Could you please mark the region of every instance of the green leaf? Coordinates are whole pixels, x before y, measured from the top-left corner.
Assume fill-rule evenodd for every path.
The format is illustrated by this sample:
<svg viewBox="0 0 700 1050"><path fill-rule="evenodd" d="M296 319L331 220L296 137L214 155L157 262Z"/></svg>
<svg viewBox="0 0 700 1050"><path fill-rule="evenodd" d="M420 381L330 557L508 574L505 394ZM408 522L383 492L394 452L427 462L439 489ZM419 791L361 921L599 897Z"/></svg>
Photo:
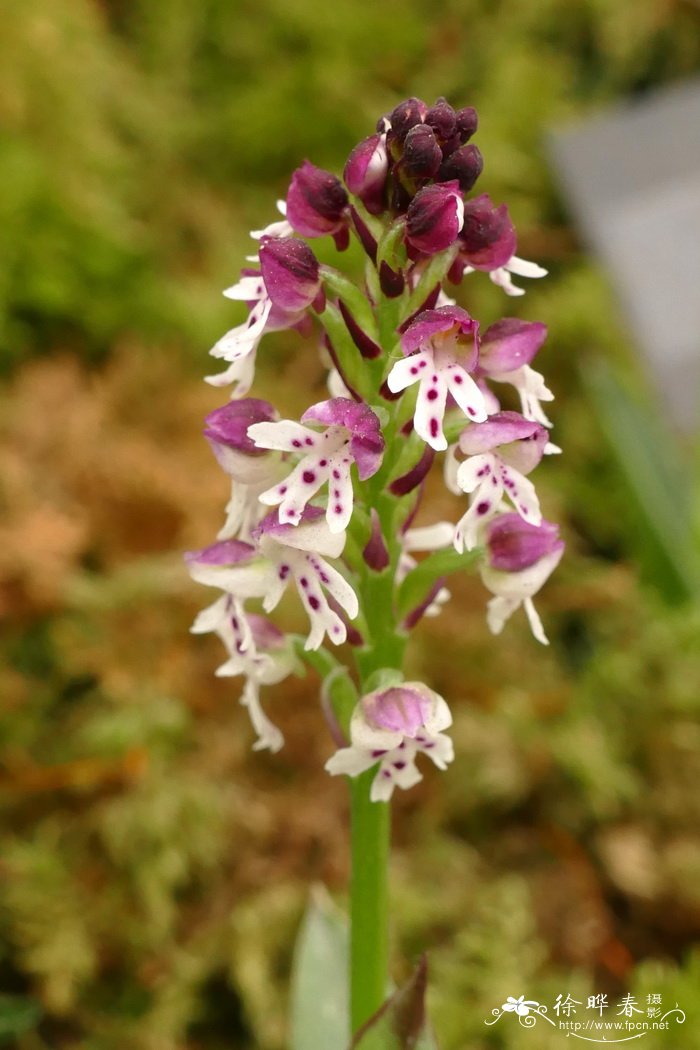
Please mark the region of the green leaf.
<svg viewBox="0 0 700 1050"><path fill-rule="evenodd" d="M327 288L340 299L353 316L358 325L373 341L378 342L379 336L376 320L371 307L362 291L350 280L332 268L324 266L321 270L323 280Z"/></svg>
<svg viewBox="0 0 700 1050"><path fill-rule="evenodd" d="M322 887L315 887L296 944L293 963L291 1000L292 1008L292 1050L327 1050L346 1046L350 1029L348 997L348 936L347 923Z"/></svg>
<svg viewBox="0 0 700 1050"><path fill-rule="evenodd" d="M437 1046L426 1016L425 999L427 984L427 962L424 955L407 983L393 994L353 1038L350 1050L437 1050Z"/></svg>
<svg viewBox="0 0 700 1050"><path fill-rule="evenodd" d="M34 1000L23 996L0 995L0 1042L5 1043L18 1037L33 1028L38 1022L42 1013L41 1005Z"/></svg>
<svg viewBox="0 0 700 1050"><path fill-rule="evenodd" d="M404 238L405 228L405 218L400 218L392 224L378 243L377 256L377 270L383 261L394 271L399 271L406 265L407 257Z"/></svg>
<svg viewBox="0 0 700 1050"><path fill-rule="evenodd" d="M459 554L453 548L433 552L416 566L406 577L399 588L398 599L398 612L400 620L421 603L437 580L454 573L470 569L483 553L480 548Z"/></svg>
<svg viewBox="0 0 700 1050"><path fill-rule="evenodd" d="M606 363L599 361L586 367L583 377L594 403L602 427L623 473L629 494L635 505L635 521L639 530L639 556L649 576L669 601L690 600L700 592L700 553L693 529L689 479L690 469L683 471L681 451L650 406L643 406L631 396Z"/></svg>
<svg viewBox="0 0 700 1050"><path fill-rule="evenodd" d="M404 320L409 317L423 304L436 285L442 282L455 259L458 251L458 246L455 244L444 251L434 255L423 271L417 284L403 307L401 320Z"/></svg>
<svg viewBox="0 0 700 1050"><path fill-rule="evenodd" d="M328 301L323 313L319 316L319 320L328 334L340 364L341 369L350 386L362 395L370 393L366 388L369 371L366 362L353 341L337 306Z"/></svg>

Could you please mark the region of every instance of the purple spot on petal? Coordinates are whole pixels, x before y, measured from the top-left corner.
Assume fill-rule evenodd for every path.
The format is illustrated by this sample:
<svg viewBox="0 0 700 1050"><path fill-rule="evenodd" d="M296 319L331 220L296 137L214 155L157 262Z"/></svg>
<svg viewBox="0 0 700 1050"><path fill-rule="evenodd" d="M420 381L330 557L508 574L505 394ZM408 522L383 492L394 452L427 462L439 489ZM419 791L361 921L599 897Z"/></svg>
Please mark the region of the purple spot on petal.
<svg viewBox="0 0 700 1050"><path fill-rule="evenodd" d="M329 579L327 575L324 573L319 573L319 578L322 583L327 585L329 583Z"/></svg>
<svg viewBox="0 0 700 1050"><path fill-rule="evenodd" d="M492 476L491 481L493 486L497 486L498 484L497 478L494 476Z"/></svg>
<svg viewBox="0 0 700 1050"><path fill-rule="evenodd" d="M374 758L378 758L386 754L386 750L376 749L378 750L372 750L371 753L371 757Z"/></svg>
<svg viewBox="0 0 700 1050"><path fill-rule="evenodd" d="M310 470L305 470L302 475L302 479L305 484L313 484L316 480L316 476L314 472Z"/></svg>
<svg viewBox="0 0 700 1050"><path fill-rule="evenodd" d="M439 432L439 421L435 418L431 418L429 425L430 433L432 437L437 437Z"/></svg>
<svg viewBox="0 0 700 1050"><path fill-rule="evenodd" d="M427 362L424 360L423 360L419 362L419 368L424 368L427 366Z"/></svg>
<svg viewBox="0 0 700 1050"><path fill-rule="evenodd" d="M318 598L314 596L310 596L308 600L310 607L316 612L320 607L320 602Z"/></svg>
<svg viewBox="0 0 700 1050"><path fill-rule="evenodd" d="M278 491L279 495L284 495L287 491L287 487L286 485L283 485L279 486Z"/></svg>
<svg viewBox="0 0 700 1050"><path fill-rule="evenodd" d="M476 416L477 414L476 410L471 406L467 406L467 413L471 416Z"/></svg>
<svg viewBox="0 0 700 1050"><path fill-rule="evenodd" d="M431 380L433 383L437 383L438 381L438 376L435 374L434 373Z"/></svg>
<svg viewBox="0 0 700 1050"><path fill-rule="evenodd" d="M293 439L291 443L294 448L301 448L302 446L302 442L297 439Z"/></svg>
<svg viewBox="0 0 700 1050"><path fill-rule="evenodd" d="M278 574L280 579L284 580L288 577L290 569L288 565L284 564L279 566Z"/></svg>
<svg viewBox="0 0 700 1050"><path fill-rule="evenodd" d="M438 391L435 389L430 389L427 393L427 399L433 401L438 398Z"/></svg>
<svg viewBox="0 0 700 1050"><path fill-rule="evenodd" d="M312 438L308 437L306 438L305 439L305 445L308 446L313 446L314 442Z"/></svg>
<svg viewBox="0 0 700 1050"><path fill-rule="evenodd" d="M410 373L413 375L417 375L419 370L418 371L418 367L414 366L410 368Z"/></svg>
<svg viewBox="0 0 700 1050"><path fill-rule="evenodd" d="M340 478L340 472L336 469L334 469L332 473L332 477L337 480Z"/></svg>
<svg viewBox="0 0 700 1050"><path fill-rule="evenodd" d="M392 775L389 769L383 769L382 772L382 776L385 778L391 778Z"/></svg>
<svg viewBox="0 0 700 1050"><path fill-rule="evenodd" d="M485 514L489 510L491 505L489 501L481 501L477 506L477 514L481 515Z"/></svg>
<svg viewBox="0 0 700 1050"><path fill-rule="evenodd" d="M238 630L239 628L239 623L237 618L232 616L231 623L234 630Z"/></svg>
<svg viewBox="0 0 700 1050"><path fill-rule="evenodd" d="M334 509L334 513L338 514L342 513L342 505L338 504L336 504L333 509Z"/></svg>
<svg viewBox="0 0 700 1050"><path fill-rule="evenodd" d="M334 625L332 629L332 634L336 635L340 633L340 628L336 625Z"/></svg>
<svg viewBox="0 0 700 1050"><path fill-rule="evenodd" d="M308 586L308 579L305 577L301 577L299 581L300 584L302 588L307 588Z"/></svg>
<svg viewBox="0 0 700 1050"><path fill-rule="evenodd" d="M403 761L398 761L400 762L394 762L393 765L396 770L401 770L405 768L406 768L407 763Z"/></svg>
<svg viewBox="0 0 700 1050"><path fill-rule="evenodd" d="M463 377L458 374L453 377L453 381L457 384L461 384L463 381Z"/></svg>
<svg viewBox="0 0 700 1050"><path fill-rule="evenodd" d="M321 459L319 462L319 466L322 467L326 467L328 462L327 459Z"/></svg>

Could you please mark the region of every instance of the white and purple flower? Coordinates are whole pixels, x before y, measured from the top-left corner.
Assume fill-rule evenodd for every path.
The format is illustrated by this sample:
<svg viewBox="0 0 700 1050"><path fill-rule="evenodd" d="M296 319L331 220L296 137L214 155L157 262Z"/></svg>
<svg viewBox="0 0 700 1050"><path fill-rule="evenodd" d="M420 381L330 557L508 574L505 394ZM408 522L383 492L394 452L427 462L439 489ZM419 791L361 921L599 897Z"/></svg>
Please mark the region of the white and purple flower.
<svg viewBox="0 0 700 1050"><path fill-rule="evenodd" d="M303 241L289 237L272 237L264 239L259 250L260 270L250 269L243 272L240 281L223 292L227 298L245 302L251 307L247 320L225 334L210 351L211 355L230 363L224 372L205 378L211 385L221 386L236 383L236 396L241 397L247 394L253 382L257 348L263 335L267 332L296 327L304 320L307 309L313 305L321 310L324 300L318 262L310 249Z"/></svg>
<svg viewBox="0 0 700 1050"><path fill-rule="evenodd" d="M554 395L546 386L542 375L529 366L546 339L547 327L540 322L529 322L514 318L504 318L489 327L483 334L480 345L478 375L499 383L508 383L517 390L521 403L521 409L524 416L547 427L552 426L541 406L541 402L554 400Z"/></svg>
<svg viewBox="0 0 700 1050"><path fill-rule="evenodd" d="M547 275L547 271L536 264L520 258L515 254L517 241L515 230L506 205L494 206L488 194L483 194L465 203L463 224L459 240L460 250L458 267L462 276L479 269L488 272L492 282L498 285L510 296L525 295L524 290L512 284L511 274L528 278L539 278Z"/></svg>
<svg viewBox="0 0 700 1050"><path fill-rule="evenodd" d="M401 347L405 357L395 363L387 377L387 384L392 393L397 393L416 383L420 384L413 422L416 433L436 451L443 451L448 447L443 431L443 420L449 393L468 419L477 422L485 420L487 416L483 394L472 375L476 371L479 359L477 340L478 324L465 310L455 306L445 306L437 309L423 311L408 327L401 338Z"/></svg>
<svg viewBox="0 0 700 1050"><path fill-rule="evenodd" d="M281 732L269 719L263 710L260 699L260 686L278 684L292 673L299 671L300 667L287 636L268 620L258 614L246 613L242 601L230 594L224 594L211 605L199 613L191 629L193 634L215 632L222 641L228 654L228 660L216 670L216 676L223 677L244 675L246 679L240 699L241 705L247 708L252 726L258 736L252 750L266 749L276 753L283 746L284 740Z"/></svg>
<svg viewBox="0 0 700 1050"><path fill-rule="evenodd" d="M378 763L379 767L372 784L371 801L389 801L395 787L410 788L423 778L416 765L417 754L425 753L439 769L445 769L454 756L453 742L443 731L452 724L451 711L443 698L420 682L405 682L399 685L378 689L362 698L355 709L350 724L351 745L337 751L326 764L325 768L332 775L357 776Z"/></svg>
<svg viewBox="0 0 700 1050"><path fill-rule="evenodd" d="M341 557L347 537L344 532L332 533L325 522L323 509L316 507L306 507L298 524L292 525L279 522L277 513L272 513L262 520L257 530L258 549L270 567L263 607L266 612L271 612L278 604L289 583L293 581L310 621L310 629L304 649L314 650L319 648L325 636L336 646L347 639L347 627L337 609L342 610L351 621L360 613L357 595L345 577L325 559Z"/></svg>
<svg viewBox="0 0 700 1050"><path fill-rule="evenodd" d="M283 468L279 454L259 449L247 435L248 427L254 423L275 421L277 414L269 402L252 398L231 401L210 413L205 419L206 427L204 433L221 467L232 478L232 493L226 508L226 521L218 535L218 539L238 538L249 542L253 528L267 511L259 500L259 495L281 476Z"/></svg>
<svg viewBox="0 0 700 1050"><path fill-rule="evenodd" d="M487 622L492 633L499 634L512 614L522 605L535 638L545 646L549 643L532 600L533 596L539 591L558 564L564 551L564 542L560 539L557 525L544 520L538 525L531 524L515 513L505 513L490 521L485 528L486 557L479 570L483 583L494 596L488 603Z"/></svg>
<svg viewBox="0 0 700 1050"><path fill-rule="evenodd" d="M454 536L455 549L461 553L464 549L471 550L477 545L480 524L497 514L503 496L507 497L524 520L538 526L541 520L540 505L533 485L526 476L539 464L548 441L548 433L544 427L515 412L507 411L492 415L486 421L469 425L460 435L458 449L468 457L457 467L455 479L457 490L472 494L471 506L457 524Z"/></svg>
<svg viewBox="0 0 700 1050"><path fill-rule="evenodd" d="M366 480L379 470L384 450L384 441L378 416L367 406L342 396L312 405L303 415L300 423L290 420L256 423L250 426L248 434L258 448L275 449L302 457L292 472L278 484L260 494L260 501L270 506L279 506L279 522L294 525L300 521L305 507L323 485L328 484L327 521L331 532L342 533L351 519L353 504L352 463L356 464L360 480ZM320 432L304 425L306 423L326 424L326 429Z"/></svg>

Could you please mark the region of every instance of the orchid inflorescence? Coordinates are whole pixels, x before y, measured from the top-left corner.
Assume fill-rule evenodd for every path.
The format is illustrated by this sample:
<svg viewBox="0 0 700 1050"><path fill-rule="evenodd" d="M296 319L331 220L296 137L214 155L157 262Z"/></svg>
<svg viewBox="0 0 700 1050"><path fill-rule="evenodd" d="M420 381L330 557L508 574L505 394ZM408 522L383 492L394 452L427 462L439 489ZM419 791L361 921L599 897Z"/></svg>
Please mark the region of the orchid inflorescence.
<svg viewBox="0 0 700 1050"><path fill-rule="evenodd" d="M248 319L224 335L210 351L226 368L206 380L214 386L233 386L232 400L207 416L205 435L233 486L225 522L214 544L187 556L192 578L222 592L196 619L193 631L217 633L229 656L216 674L245 677L241 702L248 708L259 748L280 749L284 738L261 708L260 687L279 682L306 661L323 672L331 701L342 678L348 741L335 723L335 736L344 743L326 765L329 772L357 775L376 765L371 799L387 801L396 785L407 788L421 778L414 761L422 751L441 768L453 758L447 702L422 683L402 681L401 662L408 631L425 615L437 615L449 597L445 577L475 564L489 592L487 623L495 634L522 604L536 640L548 642L532 599L560 560L563 548L556 525L544 520L530 474L546 453L556 452L542 405L553 396L531 363L547 336L544 324L507 317L480 331L480 323L444 292L445 282L458 285L465 275L481 270L510 297L524 294L512 277L539 278L547 271L516 256L516 235L506 205L495 206L487 194L468 196L483 169L481 152L470 140L478 125L474 109L455 110L442 98L431 107L414 97L398 105L349 155L342 180L306 161L293 173L286 200L277 202L282 218L251 234L260 247L237 283L223 294L248 305ZM258 347L265 333L292 328L314 339L327 370L328 397L310 406L298 420L281 418L272 403L249 396ZM459 521L412 528L428 475L441 453L447 489L467 499ZM331 266L321 265L306 241L327 236L341 253L355 235L366 256L363 288ZM268 618L288 588L295 588L310 622L306 639L284 632ZM324 643L352 645L363 698ZM498 393L512 387L519 410L501 406Z"/></svg>

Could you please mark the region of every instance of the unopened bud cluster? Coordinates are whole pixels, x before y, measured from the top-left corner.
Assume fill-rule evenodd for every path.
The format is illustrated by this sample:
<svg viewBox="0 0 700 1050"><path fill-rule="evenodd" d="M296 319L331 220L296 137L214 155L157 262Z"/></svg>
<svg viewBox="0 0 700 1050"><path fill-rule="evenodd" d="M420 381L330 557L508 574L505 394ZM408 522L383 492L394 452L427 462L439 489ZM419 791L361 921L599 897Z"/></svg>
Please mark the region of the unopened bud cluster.
<svg viewBox="0 0 700 1050"><path fill-rule="evenodd" d="M511 277L542 277L546 271L516 256L516 234L505 205L495 205L487 194L468 196L484 168L480 150L470 141L479 123L473 108L455 110L442 98L431 107L412 97L379 120L376 131L351 150L342 179L305 161L292 175L286 199L277 203L283 218L251 234L259 243L256 259L224 295L247 303L247 320L224 335L210 352L225 364L208 382L232 388L230 401L207 416L205 435L233 487L217 542L187 556L192 577L221 593L197 618L193 630L217 632L228 654L217 674L244 676L242 703L248 708L259 746L276 751L284 741L261 707L260 690L301 669L304 659L318 667L317 653L324 643L353 646L361 689L369 689L347 721L350 739L327 763L328 772L354 775L377 766L372 797L379 801L420 779L415 757L426 753L441 768L452 759L447 703L423 684L402 682L396 654L422 615L438 615L447 599L444 552L452 548L452 571L476 566L491 595L486 619L495 634L522 604L536 639L547 642L532 599L562 557L563 545L556 526L544 520L530 475L545 453L554 452L542 403L553 398L532 362L547 336L544 324L505 317L484 329L444 288L481 269L510 296L524 294ZM250 396L259 344L268 331L296 328L328 368L328 396L309 406L298 420L286 418L269 402ZM446 486L464 501L458 520L413 529L427 475L439 462ZM355 236L367 255L363 283L355 283L336 268L320 265L307 240L330 236L341 252ZM305 641L284 633L269 619L287 589L294 589L310 623ZM394 664L381 667L383 654L392 651Z"/></svg>

